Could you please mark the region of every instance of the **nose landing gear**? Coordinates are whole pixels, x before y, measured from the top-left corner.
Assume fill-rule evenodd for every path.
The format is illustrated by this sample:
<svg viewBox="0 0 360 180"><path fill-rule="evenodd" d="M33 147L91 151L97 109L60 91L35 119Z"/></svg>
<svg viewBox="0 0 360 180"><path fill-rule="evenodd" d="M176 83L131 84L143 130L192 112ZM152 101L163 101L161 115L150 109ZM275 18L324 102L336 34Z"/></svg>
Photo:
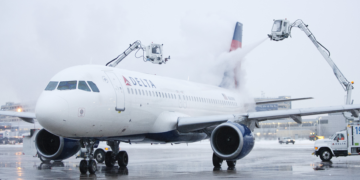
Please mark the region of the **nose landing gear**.
<svg viewBox="0 0 360 180"><path fill-rule="evenodd" d="M95 142L94 140L81 140L82 145L86 147L85 159L84 157L84 159L80 161L79 168L79 169L82 174L86 174L88 170L90 174L95 174L95 173L97 170L97 165L95 159L94 161L93 153ZM89 158L89 160L86 160L86 158Z"/></svg>
<svg viewBox="0 0 360 180"><path fill-rule="evenodd" d="M119 167L123 167L122 168L127 166L129 159L128 155L126 151L119 151L119 146L120 142L118 141L107 141L107 145L111 147L112 151L110 151L106 152L105 157L105 163L107 167L112 167L114 166L116 161L118 161L118 163Z"/></svg>

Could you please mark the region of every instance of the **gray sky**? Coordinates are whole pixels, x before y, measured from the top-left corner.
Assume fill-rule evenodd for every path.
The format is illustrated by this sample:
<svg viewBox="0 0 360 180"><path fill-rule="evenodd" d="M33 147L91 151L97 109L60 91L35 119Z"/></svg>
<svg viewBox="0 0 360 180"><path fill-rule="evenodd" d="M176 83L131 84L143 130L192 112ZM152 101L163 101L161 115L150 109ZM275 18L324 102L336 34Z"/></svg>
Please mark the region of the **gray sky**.
<svg viewBox="0 0 360 180"><path fill-rule="evenodd" d="M251 47L265 39L270 31L274 19L286 18L291 21L302 19L322 44L330 50L332 58L348 80L355 80L353 95L356 104L360 102L360 77L358 52L360 39L358 35L360 31L360 1L280 1L276 0L268 1L184 1L37 1L0 1L0 82L1 86L0 97L0 105L8 101L23 102L34 102L43 90L52 76L66 67L91 63L103 65L115 57L136 40L141 40L144 45L154 42L164 44L164 54L172 56L169 63L161 66L143 62L132 54L117 67L131 70L183 79L190 77L191 81L217 85L222 78L213 74L222 56L229 51L235 21L244 23L243 36L243 47ZM312 97L316 99L293 103L293 108L317 107L344 104L344 91L333 74L331 69L314 46L301 30L294 28L292 32L293 38L280 42L267 40L248 53L242 67L243 83L250 95L254 97L261 96L261 90L269 97L288 95L295 97Z"/></svg>

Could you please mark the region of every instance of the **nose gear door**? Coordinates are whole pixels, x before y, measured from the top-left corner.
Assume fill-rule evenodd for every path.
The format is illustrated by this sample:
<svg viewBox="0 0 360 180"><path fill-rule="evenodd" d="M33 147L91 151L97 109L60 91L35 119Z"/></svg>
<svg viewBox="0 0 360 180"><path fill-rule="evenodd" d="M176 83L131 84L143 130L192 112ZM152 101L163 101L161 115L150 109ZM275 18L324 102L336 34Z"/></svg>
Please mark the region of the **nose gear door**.
<svg viewBox="0 0 360 180"><path fill-rule="evenodd" d="M125 94L124 89L121 84L119 80L115 74L111 71L106 71L108 72L105 72L109 78L110 81L113 87L116 94L116 105L115 110L118 111L125 111Z"/></svg>

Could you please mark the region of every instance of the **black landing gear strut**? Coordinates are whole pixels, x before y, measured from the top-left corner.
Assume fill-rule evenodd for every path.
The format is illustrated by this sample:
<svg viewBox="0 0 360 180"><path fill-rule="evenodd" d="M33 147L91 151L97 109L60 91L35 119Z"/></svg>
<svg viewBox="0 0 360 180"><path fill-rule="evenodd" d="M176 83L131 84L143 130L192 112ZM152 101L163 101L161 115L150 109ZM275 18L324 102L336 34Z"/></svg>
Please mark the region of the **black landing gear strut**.
<svg viewBox="0 0 360 180"><path fill-rule="evenodd" d="M126 151L119 151L119 147L120 141L107 141L107 145L111 147L112 151L110 151L106 152L105 157L105 163L107 167L113 167L116 161L118 162L119 167L126 167L128 163L129 159L128 155Z"/></svg>
<svg viewBox="0 0 360 180"><path fill-rule="evenodd" d="M95 159L94 161L93 153L95 142L96 141L92 140L86 139L88 140L81 140L80 142L82 146L86 148L85 158L84 159L80 161L79 168L79 169L82 174L86 174L88 170L90 174L95 174L95 173L97 170L97 165ZM89 158L89 160L85 160L88 158Z"/></svg>
<svg viewBox="0 0 360 180"><path fill-rule="evenodd" d="M213 162L214 168L218 168L220 169L223 162L223 159L219 158L214 152L213 154L212 160ZM227 161L226 161L229 168L229 169L233 169L236 165L236 160L233 161L229 160Z"/></svg>

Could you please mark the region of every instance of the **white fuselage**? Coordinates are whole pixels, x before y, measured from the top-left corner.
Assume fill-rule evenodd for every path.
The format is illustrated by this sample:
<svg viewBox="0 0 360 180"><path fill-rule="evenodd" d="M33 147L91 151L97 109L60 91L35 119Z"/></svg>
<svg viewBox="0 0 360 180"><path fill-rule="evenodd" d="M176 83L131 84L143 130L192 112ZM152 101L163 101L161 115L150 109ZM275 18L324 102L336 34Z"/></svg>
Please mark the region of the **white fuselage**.
<svg viewBox="0 0 360 180"><path fill-rule="evenodd" d="M176 130L177 120L178 117L213 115L240 113L244 106L237 92L218 87L153 75L130 71L121 69L95 65L86 65L68 68L55 75L51 80L56 82L69 81L91 81L95 83L100 92L86 91L78 89L78 84L76 89L68 90L60 90L56 89L49 91L45 90L41 95L37 103L36 112L36 116L40 124L47 130L52 133L63 137L80 138L99 138L128 136L141 134L162 133Z"/></svg>

